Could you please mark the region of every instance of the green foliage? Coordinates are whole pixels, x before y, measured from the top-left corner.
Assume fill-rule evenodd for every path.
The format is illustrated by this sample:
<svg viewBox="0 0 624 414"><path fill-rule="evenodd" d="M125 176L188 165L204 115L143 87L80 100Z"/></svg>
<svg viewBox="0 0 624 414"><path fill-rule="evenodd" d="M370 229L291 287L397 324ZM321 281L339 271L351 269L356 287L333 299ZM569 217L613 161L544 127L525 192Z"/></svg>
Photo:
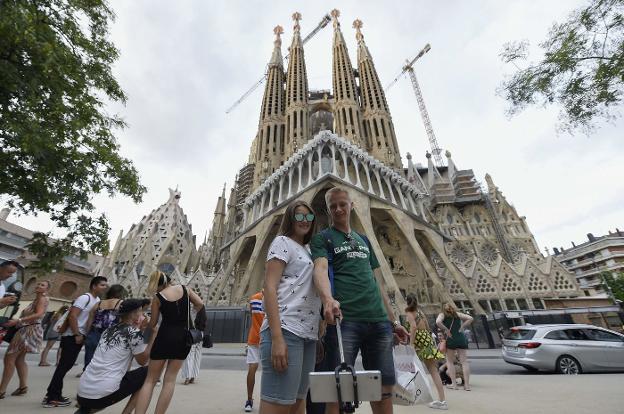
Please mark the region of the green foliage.
<svg viewBox="0 0 624 414"><path fill-rule="evenodd" d="M610 272L603 272L600 276L604 278L604 281L608 286L616 299L620 301L624 302L624 272L619 272L616 277Z"/></svg>
<svg viewBox="0 0 624 414"><path fill-rule="evenodd" d="M105 192L112 196L119 193L130 197L139 203L145 190L131 161L121 156L113 130L126 126L119 116L107 113L106 105L113 102L125 103L126 97L111 71L111 66L118 57L118 51L108 39L108 26L115 16L105 0L1 0L0 5L0 162L4 170L0 177L0 194L10 206L25 214L47 213L59 228L68 232L64 240L51 241L43 234L36 235L29 249L40 257L42 269L49 270L60 265L64 255L87 252L107 253L109 225L105 215L97 215L92 199L95 194Z"/></svg>
<svg viewBox="0 0 624 414"><path fill-rule="evenodd" d="M574 11L564 23L553 25L546 40L539 45L544 51L544 57L538 62L519 70L504 81L498 91L510 104L508 114L514 115L530 105L539 104L544 106L555 103L561 106L559 129L571 132L577 128L587 132L593 131L597 118L612 119L618 115L613 109L621 104L624 87L624 0L591 0L587 7ZM500 56L504 62L516 65L528 57L528 41L506 43Z"/></svg>

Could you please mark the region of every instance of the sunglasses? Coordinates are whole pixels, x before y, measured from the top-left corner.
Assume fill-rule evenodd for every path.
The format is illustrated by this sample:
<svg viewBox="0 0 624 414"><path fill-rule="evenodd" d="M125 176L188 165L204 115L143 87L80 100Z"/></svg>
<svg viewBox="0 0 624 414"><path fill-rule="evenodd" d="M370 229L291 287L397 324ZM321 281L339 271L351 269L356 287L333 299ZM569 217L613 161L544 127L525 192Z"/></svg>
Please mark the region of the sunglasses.
<svg viewBox="0 0 624 414"><path fill-rule="evenodd" d="M357 240L353 237L351 233L345 235L346 240L349 242L349 245L352 250L356 250L358 246Z"/></svg>
<svg viewBox="0 0 624 414"><path fill-rule="evenodd" d="M294 215L294 218L296 222L301 222L305 221L309 222L313 222L315 218L315 215L311 213L307 214L298 213Z"/></svg>

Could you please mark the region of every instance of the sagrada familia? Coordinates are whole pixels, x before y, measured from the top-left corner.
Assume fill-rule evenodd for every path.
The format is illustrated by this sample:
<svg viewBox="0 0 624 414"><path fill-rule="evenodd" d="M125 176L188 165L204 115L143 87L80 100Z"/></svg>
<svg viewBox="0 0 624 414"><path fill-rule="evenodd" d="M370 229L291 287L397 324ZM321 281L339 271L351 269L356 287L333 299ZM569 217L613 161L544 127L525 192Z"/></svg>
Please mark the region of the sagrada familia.
<svg viewBox="0 0 624 414"><path fill-rule="evenodd" d="M471 169L460 169L446 151L447 166L437 166L428 152L426 167L414 163L408 152L407 165L403 164L386 98L358 20L353 24L357 46L357 68L352 65L339 20L340 13L332 11L333 34L332 91L309 91L299 13L293 14L294 28L286 71L283 65L281 27L276 27L273 53L269 62L257 133L252 142L247 164L240 170L227 199L225 187L218 199L211 230L198 249L190 225L179 204L180 192L172 190L166 203L150 213L117 240L99 273L126 286L135 295L144 294L149 273L158 268L170 274L179 282L194 288L210 306L246 304L248 296L262 288L267 249L276 234L286 206L295 199L307 200L315 208L321 229L329 224L323 195L329 188L339 185L349 189L354 205L352 224L355 230L367 235L378 258L391 302L400 310L404 309L406 293L416 293L424 307L435 313L442 301L454 301L460 309L482 315L503 310L542 309L544 298L579 296L580 292L573 276L549 255L542 255L524 217L520 215L489 176L485 176L486 186L480 186Z"/></svg>

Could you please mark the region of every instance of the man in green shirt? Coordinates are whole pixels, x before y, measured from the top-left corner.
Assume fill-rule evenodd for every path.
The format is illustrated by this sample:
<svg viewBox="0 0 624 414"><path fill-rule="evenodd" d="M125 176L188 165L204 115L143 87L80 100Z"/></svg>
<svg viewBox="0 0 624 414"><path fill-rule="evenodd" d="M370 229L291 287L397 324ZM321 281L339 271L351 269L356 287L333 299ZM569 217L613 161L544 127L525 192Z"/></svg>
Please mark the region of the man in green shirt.
<svg viewBox="0 0 624 414"><path fill-rule="evenodd" d="M331 217L332 224L330 228L314 236L310 243L314 266L314 279L324 307L324 316L329 325L325 339L327 360L336 367L339 363L338 348L335 327L335 317L340 317L344 352L346 362L353 366L360 351L364 368L368 370L380 370L382 374L382 401L371 402L371 407L374 414L392 414L392 388L395 383L394 367L392 350L393 342L393 333L398 335L401 341L407 342L409 335L396 319L384 289L378 261L366 237L360 235L350 228L350 215L353 205L348 193L344 188L335 187L327 191L325 198ZM337 403L328 404L329 413L338 413ZM329 259L333 269L333 282L328 279Z"/></svg>

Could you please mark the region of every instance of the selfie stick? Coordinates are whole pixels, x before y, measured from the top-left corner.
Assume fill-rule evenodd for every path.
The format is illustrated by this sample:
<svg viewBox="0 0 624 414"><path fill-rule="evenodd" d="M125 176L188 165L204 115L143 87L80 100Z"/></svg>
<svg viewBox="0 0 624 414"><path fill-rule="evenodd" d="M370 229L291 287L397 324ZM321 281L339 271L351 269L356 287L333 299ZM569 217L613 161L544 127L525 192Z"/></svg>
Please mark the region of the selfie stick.
<svg viewBox="0 0 624 414"><path fill-rule="evenodd" d="M353 367L347 364L345 360L340 324L340 318L336 318L336 325L337 339L339 348L340 360L340 365L335 368L335 379L340 413L354 413L355 409L359 407L358 386L356 373ZM340 379L340 373L345 371L351 373L353 379L354 399L356 401L343 402L342 397Z"/></svg>

